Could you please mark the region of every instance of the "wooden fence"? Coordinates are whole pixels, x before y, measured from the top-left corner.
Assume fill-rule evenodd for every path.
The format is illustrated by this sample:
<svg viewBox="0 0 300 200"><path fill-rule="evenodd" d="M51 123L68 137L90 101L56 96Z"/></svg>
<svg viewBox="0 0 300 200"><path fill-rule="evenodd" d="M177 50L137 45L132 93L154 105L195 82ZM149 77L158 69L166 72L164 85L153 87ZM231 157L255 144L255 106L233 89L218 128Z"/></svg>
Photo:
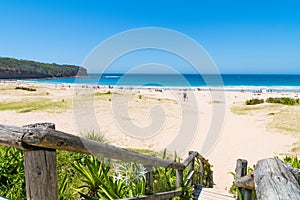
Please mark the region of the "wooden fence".
<svg viewBox="0 0 300 200"><path fill-rule="evenodd" d="M90 154L107 158L142 164L147 166L171 168L176 169L176 184L177 190L153 194L153 174L150 170L147 175L147 181L148 195L131 198L132 199L168 199L176 196L180 196L184 193L178 189L189 184L194 185L194 180L195 176L199 176L202 184L204 179L209 182L208 187L213 187L213 179L212 172L209 178L204 172L204 165L210 166L207 160L198 153L190 150L188 158L181 163L167 160L131 151L125 149L65 133L60 131L55 130L55 125L51 123L39 123L20 127L0 125L0 144L6 146L14 147L22 150L24 154L25 177L26 183L26 195L28 200L38 200L45 199L54 200L58 199L58 188L56 164L56 149L75 152L85 154ZM183 170L188 167L188 177L185 183L183 183ZM193 165L197 159L200 164L200 170L196 171Z"/></svg>
<svg viewBox="0 0 300 200"><path fill-rule="evenodd" d="M289 164L285 164L282 160L274 158L259 160L252 173L247 174L247 161L242 159L237 159L236 172L236 176L235 183L239 190L242 198L242 200L250 200L255 199L262 200L300 200L300 170L294 168Z"/></svg>

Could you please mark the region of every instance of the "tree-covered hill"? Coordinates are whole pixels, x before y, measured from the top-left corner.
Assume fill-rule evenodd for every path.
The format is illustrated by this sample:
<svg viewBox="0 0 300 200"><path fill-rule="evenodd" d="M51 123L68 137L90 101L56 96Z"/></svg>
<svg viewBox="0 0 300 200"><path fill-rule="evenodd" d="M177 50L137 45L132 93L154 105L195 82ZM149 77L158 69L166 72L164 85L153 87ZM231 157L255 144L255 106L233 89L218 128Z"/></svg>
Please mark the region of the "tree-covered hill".
<svg viewBox="0 0 300 200"><path fill-rule="evenodd" d="M62 77L83 76L87 76L87 72L85 68L73 65L60 65L53 63L53 64L37 62L33 61L25 60L20 60L12 58L0 58L0 79L15 79L38 78L47 78Z"/></svg>

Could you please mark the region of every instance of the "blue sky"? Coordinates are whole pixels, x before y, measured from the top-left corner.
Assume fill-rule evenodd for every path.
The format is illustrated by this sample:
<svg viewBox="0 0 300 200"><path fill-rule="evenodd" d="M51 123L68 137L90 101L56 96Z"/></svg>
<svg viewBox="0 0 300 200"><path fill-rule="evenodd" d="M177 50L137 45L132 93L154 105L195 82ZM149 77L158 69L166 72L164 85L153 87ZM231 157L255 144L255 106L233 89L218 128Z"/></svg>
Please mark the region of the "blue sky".
<svg viewBox="0 0 300 200"><path fill-rule="evenodd" d="M262 0L242 1L226 1L208 0L188 1L130 0L126 1L104 0L4 0L0 2L0 22L1 26L0 35L0 56L34 60L53 63L81 65L93 48L106 39L113 35L129 29L145 27L161 27L175 30L187 35L195 40L206 49L222 73L300 73L300 1L266 1ZM190 72L189 67L167 55L157 56L157 52L144 52L120 61L114 65L133 65L132 60L139 60L139 63L156 61L158 57L183 72Z"/></svg>

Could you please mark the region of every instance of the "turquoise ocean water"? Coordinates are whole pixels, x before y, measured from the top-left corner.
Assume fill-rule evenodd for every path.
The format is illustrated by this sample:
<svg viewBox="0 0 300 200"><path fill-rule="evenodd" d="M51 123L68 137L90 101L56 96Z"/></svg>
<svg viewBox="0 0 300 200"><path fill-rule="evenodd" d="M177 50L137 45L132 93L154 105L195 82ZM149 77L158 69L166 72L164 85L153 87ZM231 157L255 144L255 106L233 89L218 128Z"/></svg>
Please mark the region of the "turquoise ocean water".
<svg viewBox="0 0 300 200"><path fill-rule="evenodd" d="M300 91L300 74L295 75L289 74L222 74L221 76L215 75L209 75L187 74L182 75L170 74L115 74L89 74L89 77L69 78L60 78L36 80L31 80L35 82L49 84L80 84L112 86L130 86L134 87L138 86L147 87L190 87L211 88L215 88L229 90L249 90L251 91L261 89L271 89L274 91Z"/></svg>

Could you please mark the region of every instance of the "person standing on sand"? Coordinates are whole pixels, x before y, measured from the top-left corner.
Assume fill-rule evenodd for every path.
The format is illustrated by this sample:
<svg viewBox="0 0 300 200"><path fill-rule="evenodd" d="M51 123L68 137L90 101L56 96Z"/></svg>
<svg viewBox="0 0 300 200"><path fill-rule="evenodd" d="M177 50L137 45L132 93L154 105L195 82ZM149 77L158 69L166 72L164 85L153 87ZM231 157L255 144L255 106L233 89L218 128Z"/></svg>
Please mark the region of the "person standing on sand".
<svg viewBox="0 0 300 200"><path fill-rule="evenodd" d="M183 95L183 99L184 101L188 101L188 97L186 92L184 92Z"/></svg>

